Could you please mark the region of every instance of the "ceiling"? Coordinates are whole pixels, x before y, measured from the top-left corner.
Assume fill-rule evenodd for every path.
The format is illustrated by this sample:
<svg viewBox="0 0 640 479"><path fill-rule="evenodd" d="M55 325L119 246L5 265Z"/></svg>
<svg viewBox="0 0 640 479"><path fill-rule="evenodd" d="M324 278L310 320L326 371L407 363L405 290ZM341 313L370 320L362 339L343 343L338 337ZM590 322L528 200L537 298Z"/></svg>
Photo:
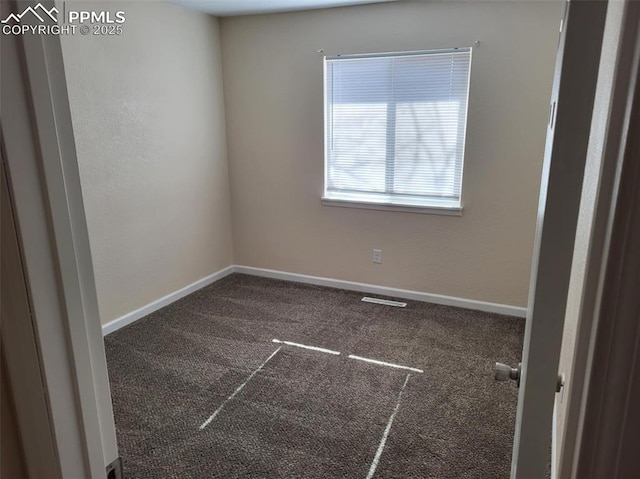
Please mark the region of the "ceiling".
<svg viewBox="0 0 640 479"><path fill-rule="evenodd" d="M172 0L184 6L217 16L230 16L291 11L364 4L375 3L379 3L387 1L398 1L396 0Z"/></svg>

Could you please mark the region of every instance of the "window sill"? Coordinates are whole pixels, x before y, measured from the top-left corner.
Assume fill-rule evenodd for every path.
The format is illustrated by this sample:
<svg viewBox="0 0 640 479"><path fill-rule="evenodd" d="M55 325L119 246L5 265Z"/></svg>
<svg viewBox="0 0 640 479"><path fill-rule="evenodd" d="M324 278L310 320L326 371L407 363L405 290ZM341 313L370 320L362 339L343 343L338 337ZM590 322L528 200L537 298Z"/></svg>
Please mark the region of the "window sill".
<svg viewBox="0 0 640 479"><path fill-rule="evenodd" d="M453 207L423 206L403 205L384 203L365 202L352 200L346 200L323 197L321 201L324 206L332 206L376 210L426 214L457 216L462 216L463 207Z"/></svg>

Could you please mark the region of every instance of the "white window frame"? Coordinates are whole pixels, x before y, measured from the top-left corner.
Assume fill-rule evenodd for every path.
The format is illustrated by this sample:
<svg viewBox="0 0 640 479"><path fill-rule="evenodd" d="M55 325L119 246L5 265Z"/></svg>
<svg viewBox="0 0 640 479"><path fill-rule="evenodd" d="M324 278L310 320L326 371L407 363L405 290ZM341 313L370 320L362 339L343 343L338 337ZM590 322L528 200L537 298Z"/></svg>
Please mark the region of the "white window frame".
<svg viewBox="0 0 640 479"><path fill-rule="evenodd" d="M468 109L472 55L472 48L453 48L433 50L413 51L339 55L324 55L323 60L323 89L324 169L323 192L321 200L322 205L355 208L442 215L461 216L463 211L462 196L462 187L466 149L466 135L468 120ZM405 203L400 203L397 196L389 195L389 201L381 200L380 195L372 195L367 199L367 193L354 193L352 197L347 193L340 193L339 197L329 195L327 191L329 168L329 161L327 121L327 61L337 59L360 58L399 57L405 56L437 54L466 51L470 54L469 65L469 74L467 80L467 96L466 101L467 113L462 128L462 141L460 192L458 205L453 206L449 204L438 205L437 199L432 199L431 204L412 202L409 197Z"/></svg>

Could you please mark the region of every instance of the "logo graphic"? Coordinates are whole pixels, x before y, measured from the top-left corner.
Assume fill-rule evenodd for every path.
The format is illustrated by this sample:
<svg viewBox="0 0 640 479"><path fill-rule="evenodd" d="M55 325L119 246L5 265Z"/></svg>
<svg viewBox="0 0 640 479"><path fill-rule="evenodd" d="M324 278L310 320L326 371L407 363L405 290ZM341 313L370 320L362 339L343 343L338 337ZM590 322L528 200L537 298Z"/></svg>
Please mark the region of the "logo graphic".
<svg viewBox="0 0 640 479"><path fill-rule="evenodd" d="M6 19L1 20L0 23L5 24L9 23L12 20L17 23L20 23L23 17L28 13L30 13L38 19L41 23L45 23L45 18L48 17L57 23L57 17L53 14L57 15L59 12L57 8L53 7L49 10L39 3L34 7L28 6L23 12L17 15L13 13L9 14Z"/></svg>
<svg viewBox="0 0 640 479"><path fill-rule="evenodd" d="M55 7L47 8L40 2L33 6L29 6L20 13L11 13L4 19L0 20L2 35L74 35L107 36L120 35L124 32L122 25L126 20L124 11L98 10L66 10L63 1L62 17L58 18L60 11Z"/></svg>

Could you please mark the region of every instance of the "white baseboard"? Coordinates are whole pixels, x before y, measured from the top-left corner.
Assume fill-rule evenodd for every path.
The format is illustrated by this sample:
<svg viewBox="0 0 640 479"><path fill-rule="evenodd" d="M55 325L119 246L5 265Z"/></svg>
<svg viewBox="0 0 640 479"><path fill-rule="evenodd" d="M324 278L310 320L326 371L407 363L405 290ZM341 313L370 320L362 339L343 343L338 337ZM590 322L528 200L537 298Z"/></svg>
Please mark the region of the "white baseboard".
<svg viewBox="0 0 640 479"><path fill-rule="evenodd" d="M124 315L102 326L102 332L104 336L132 323L153 312L178 300L231 274L235 271L235 267L231 265L167 295L140 308Z"/></svg>
<svg viewBox="0 0 640 479"><path fill-rule="evenodd" d="M335 279L291 273L267 269L236 265L234 271L238 273L310 284L337 288L371 294L375 294L443 305L513 316L526 318L527 308L494 303L415 291Z"/></svg>
<svg viewBox="0 0 640 479"><path fill-rule="evenodd" d="M337 288L371 294L393 297L481 311L526 318L527 308L501 304L421 292L322 277L313 276L239 265L231 265L146 305L122 316L102 326L102 332L104 336L132 323L145 316L227 276L235 272L249 275Z"/></svg>

